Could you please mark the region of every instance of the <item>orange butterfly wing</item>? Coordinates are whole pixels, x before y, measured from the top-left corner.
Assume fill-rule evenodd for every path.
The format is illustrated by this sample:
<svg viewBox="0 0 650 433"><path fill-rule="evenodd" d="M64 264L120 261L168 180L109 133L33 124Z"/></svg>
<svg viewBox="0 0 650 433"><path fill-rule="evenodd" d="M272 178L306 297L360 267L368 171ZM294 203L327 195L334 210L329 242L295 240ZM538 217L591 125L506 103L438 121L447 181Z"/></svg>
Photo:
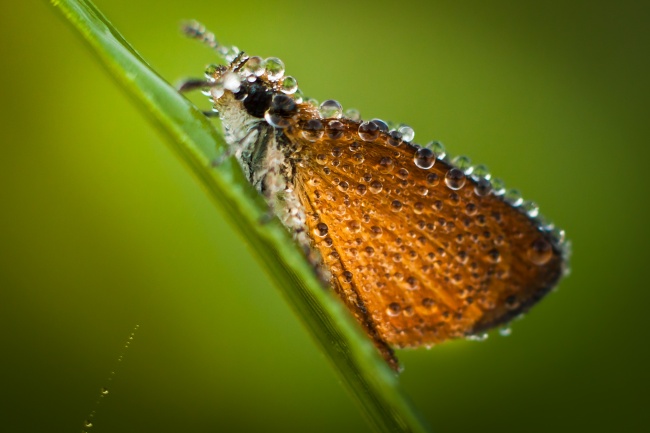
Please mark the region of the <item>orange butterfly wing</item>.
<svg viewBox="0 0 650 433"><path fill-rule="evenodd" d="M358 133L359 123L348 119L322 120L327 127L324 135L312 142L301 133L306 128L292 128L285 133L296 149L290 157L295 167L293 187L305 209L308 230L312 232L313 246L320 253L325 267L331 274L331 284L388 358L393 356L382 342L398 347L432 345L447 339L472 335L508 321L525 311L544 296L562 276L564 263L561 250L548 234L539 228L539 223L484 188L486 184L464 176L447 162L438 159L430 169L421 168L414 162L418 148L402 141L398 143L384 132L371 142L361 140Z"/></svg>

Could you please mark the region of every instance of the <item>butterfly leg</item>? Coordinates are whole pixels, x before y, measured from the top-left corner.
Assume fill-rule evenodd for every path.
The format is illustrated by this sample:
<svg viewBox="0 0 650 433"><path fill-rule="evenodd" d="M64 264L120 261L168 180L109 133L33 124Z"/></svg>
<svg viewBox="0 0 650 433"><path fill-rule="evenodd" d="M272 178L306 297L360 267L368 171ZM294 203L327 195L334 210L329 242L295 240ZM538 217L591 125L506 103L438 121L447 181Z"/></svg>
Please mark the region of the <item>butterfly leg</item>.
<svg viewBox="0 0 650 433"><path fill-rule="evenodd" d="M180 93L184 93L202 89L209 88L215 85L215 82L211 82L204 79L189 78L182 81L177 85L177 89Z"/></svg>

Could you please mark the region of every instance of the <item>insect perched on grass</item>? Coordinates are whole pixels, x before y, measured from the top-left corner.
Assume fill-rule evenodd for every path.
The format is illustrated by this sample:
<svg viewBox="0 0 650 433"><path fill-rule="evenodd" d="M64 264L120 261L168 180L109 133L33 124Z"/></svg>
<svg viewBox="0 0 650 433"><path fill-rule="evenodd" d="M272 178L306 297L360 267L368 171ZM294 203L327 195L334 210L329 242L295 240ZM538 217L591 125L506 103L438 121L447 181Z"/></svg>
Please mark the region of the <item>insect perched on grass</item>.
<svg viewBox="0 0 650 433"><path fill-rule="evenodd" d="M431 346L447 339L480 335L489 328L506 323L529 309L556 285L567 269L569 250L563 231L543 222L534 203L523 201L517 190L506 191L502 182L492 178L485 166L472 165L467 157L450 158L439 141L423 145L413 143L414 131L406 125L391 126L382 120L361 121L356 110L343 111L338 101L328 100L320 104L303 96L294 77L286 76L283 63L276 58L251 57L235 48L223 46L197 22L186 25L185 33L210 45L228 62L227 66L208 66L205 79L185 81L180 90L202 89L209 96L225 130L225 138L251 184L265 197L270 209L293 234L324 281L331 286L359 322L393 369L400 367L391 347Z"/></svg>

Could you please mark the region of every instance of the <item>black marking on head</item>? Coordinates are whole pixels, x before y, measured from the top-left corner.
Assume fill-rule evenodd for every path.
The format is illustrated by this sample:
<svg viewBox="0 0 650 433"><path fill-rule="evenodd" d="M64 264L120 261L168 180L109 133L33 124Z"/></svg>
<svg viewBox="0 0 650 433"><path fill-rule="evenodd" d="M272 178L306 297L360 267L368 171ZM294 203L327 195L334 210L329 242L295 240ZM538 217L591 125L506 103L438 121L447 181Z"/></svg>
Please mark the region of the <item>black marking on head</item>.
<svg viewBox="0 0 650 433"><path fill-rule="evenodd" d="M236 96L238 100L245 97L243 104L248 113L252 116L259 118L263 118L265 113L270 106L273 96L273 91L269 89L263 84L258 81L256 81L247 86L241 86L240 90Z"/></svg>

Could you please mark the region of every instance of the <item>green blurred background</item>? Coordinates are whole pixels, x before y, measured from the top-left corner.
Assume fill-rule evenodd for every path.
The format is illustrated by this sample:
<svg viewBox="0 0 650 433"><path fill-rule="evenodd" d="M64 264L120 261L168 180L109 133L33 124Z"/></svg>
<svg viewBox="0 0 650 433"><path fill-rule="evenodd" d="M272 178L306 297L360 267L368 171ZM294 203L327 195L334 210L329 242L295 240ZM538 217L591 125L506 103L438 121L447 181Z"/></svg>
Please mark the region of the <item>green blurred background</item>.
<svg viewBox="0 0 650 433"><path fill-rule="evenodd" d="M565 228L574 245L573 274L505 338L495 333L484 343L456 341L432 349L399 352L406 369L400 378L407 393L438 432L496 431L501 432L649 431L648 272L648 102L648 17L637 2L565 1L527 2L440 1L426 2L257 2L96 0L99 7L135 47L169 81L199 75L212 58L210 51L178 35L182 18L200 18L226 43L232 43L252 54L280 57L308 94L320 100L335 98L365 115L409 123L416 129L416 140L441 139L453 154L468 154L540 204L543 213ZM130 103L79 38L46 1L0 3L1 92L0 203L0 430L15 432L79 432L103 385L110 389L97 411L93 432L267 431L364 432L369 427L326 361L248 251L245 240L234 234L197 182L167 148L158 132ZM123 348L136 324L141 325L128 351Z"/></svg>

